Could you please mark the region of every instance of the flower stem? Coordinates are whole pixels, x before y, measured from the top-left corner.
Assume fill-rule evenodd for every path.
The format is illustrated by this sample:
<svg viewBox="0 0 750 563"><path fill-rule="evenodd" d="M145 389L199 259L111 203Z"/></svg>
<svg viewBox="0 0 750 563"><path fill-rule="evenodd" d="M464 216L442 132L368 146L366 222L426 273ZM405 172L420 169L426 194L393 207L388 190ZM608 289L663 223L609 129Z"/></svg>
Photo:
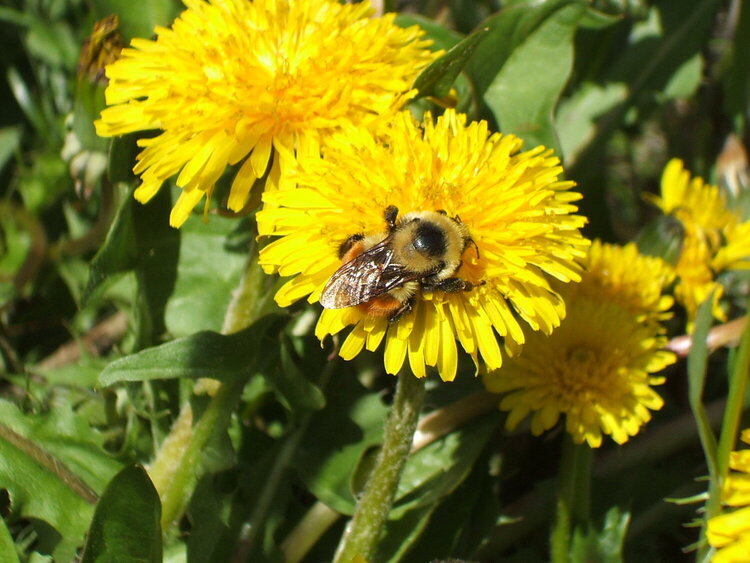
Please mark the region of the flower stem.
<svg viewBox="0 0 750 563"><path fill-rule="evenodd" d="M336 563L350 563L357 555L371 562L394 499L401 474L410 450L425 392L425 381L403 371L398 377L394 402L384 430L383 443L372 472L352 518L343 536L335 557Z"/></svg>
<svg viewBox="0 0 750 563"><path fill-rule="evenodd" d="M574 530L580 525L588 523L590 508L590 487L593 456L591 448L587 444L576 445L567 433L563 442L562 456L557 488L556 515L550 539L551 561L555 563L563 563L570 560L570 551Z"/></svg>
<svg viewBox="0 0 750 563"><path fill-rule="evenodd" d="M162 500L162 530L166 532L171 523L182 516L200 476L200 461L204 448L213 435L226 427L246 381L245 377L227 383L213 386L212 398L199 420L193 425L193 412L189 402L185 403L169 434L165 439L148 472ZM228 334L236 332L250 325L261 316L266 307L268 292L264 285L265 277L257 262L257 252L252 252L251 257L225 316L222 332ZM199 381L195 387L207 388L206 382Z"/></svg>
<svg viewBox="0 0 750 563"><path fill-rule="evenodd" d="M206 445L215 433L226 427L246 381L242 379L221 385L196 424L186 429L184 424L180 426L179 421L192 420L192 410L188 402L183 408L173 429L163 444L152 467L152 480L162 484L162 488L157 487L162 501L162 530L166 532L170 524L182 515L191 497L200 476L200 460ZM168 482L161 478L162 474L156 469L164 466L160 462L171 453L179 456L171 465L173 469L170 473ZM168 446L170 438L176 436L175 432L183 435Z"/></svg>
<svg viewBox="0 0 750 563"><path fill-rule="evenodd" d="M330 527L341 517L340 513L330 508L318 500L309 510L281 544L280 548L283 554L285 563L299 563L310 549Z"/></svg>

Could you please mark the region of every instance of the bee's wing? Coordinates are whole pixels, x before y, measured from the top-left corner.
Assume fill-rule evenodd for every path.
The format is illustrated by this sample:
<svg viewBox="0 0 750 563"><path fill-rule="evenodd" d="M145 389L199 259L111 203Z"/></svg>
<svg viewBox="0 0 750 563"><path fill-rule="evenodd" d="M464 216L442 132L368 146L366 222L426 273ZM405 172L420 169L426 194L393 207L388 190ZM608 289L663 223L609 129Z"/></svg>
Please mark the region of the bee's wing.
<svg viewBox="0 0 750 563"><path fill-rule="evenodd" d="M393 250L391 244L391 236L385 239L341 266L331 277L321 295L320 302L325 308L334 309L355 306L366 302L404 283L414 280L417 276L407 271L404 266L393 262Z"/></svg>

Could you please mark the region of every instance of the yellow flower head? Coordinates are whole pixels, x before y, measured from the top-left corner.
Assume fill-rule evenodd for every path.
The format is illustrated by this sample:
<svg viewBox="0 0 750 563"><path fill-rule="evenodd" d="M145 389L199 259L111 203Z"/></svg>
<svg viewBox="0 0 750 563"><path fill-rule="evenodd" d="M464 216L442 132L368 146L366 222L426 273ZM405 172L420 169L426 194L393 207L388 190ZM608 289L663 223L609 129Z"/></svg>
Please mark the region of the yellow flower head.
<svg viewBox="0 0 750 563"><path fill-rule="evenodd" d="M286 184L286 171L295 156L317 155L321 140L332 132L350 126L364 126L397 110L416 76L434 57L417 26L406 29L395 26L393 14L373 19L370 3L341 4L333 0L184 0L188 8L169 28L157 28L157 40L135 39L119 60L106 69L110 82L105 95L109 106L96 123L98 135L110 136L151 129L163 130L157 137L139 140L142 150L134 170L143 180L135 194L138 201L149 201L167 178L179 173L176 184L183 189L169 220L178 228L204 196L209 196L227 166L243 162L232 183L227 207L237 212L243 208L255 179L263 176L276 149L268 181L271 187Z"/></svg>
<svg viewBox="0 0 750 563"><path fill-rule="evenodd" d="M684 169L684 165L681 160L676 158L669 161L663 172L661 182L661 197L653 196L652 201L666 214L674 215L689 229L698 228L702 230L710 230L721 229L733 220L733 213L727 208L725 196L718 186L707 185L701 177L691 178L690 172Z"/></svg>
<svg viewBox="0 0 750 563"><path fill-rule="evenodd" d="M713 292L712 312L715 318L725 320L726 316L720 306L720 299L724 289L716 280L716 274L727 269L745 269L750 267L750 222L742 223L738 214L727 206L726 197L719 187L706 184L701 177L692 178L679 159L672 159L664 169L661 184L661 196L651 198L665 214L672 214L681 221L684 231L681 254L675 267L677 282L675 293L677 300L685 307L690 328L700 305Z"/></svg>
<svg viewBox="0 0 750 563"><path fill-rule="evenodd" d="M738 509L731 512L726 512L708 520L707 535L708 543L717 549L711 561L715 563L729 563L746 561L750 552L750 450L746 449L730 453L730 466L735 472L730 474L726 479L722 493L722 500L724 504ZM744 430L741 438L746 444L750 444L750 430Z"/></svg>
<svg viewBox="0 0 750 563"><path fill-rule="evenodd" d="M650 411L662 408L663 400L651 387L663 383L663 377L654 375L676 360L674 354L663 350L666 340L658 320L664 317L667 303L657 293L670 278L667 268L657 259L639 256L632 245L622 248L594 243L588 261L589 271L584 274L580 283L566 286L563 292L568 312L560 327L548 337L538 333L530 334L520 356L512 358L500 369L485 376L485 385L491 392L508 393L500 402L500 408L510 412L506 423L509 430L531 414L531 432L538 435L554 426L563 414L566 419L566 428L576 443L586 442L592 447L599 447L604 433L620 445L639 432L640 427L650 419ZM657 271L657 281L652 278L652 271Z"/></svg>
<svg viewBox="0 0 750 563"><path fill-rule="evenodd" d="M675 269L678 279L675 289L675 297L686 309L688 320L688 324L691 325L700 306L713 292L712 313L715 318L726 321L726 316L720 305L720 300L723 293L723 286L715 280L715 271L711 268L712 258L712 252L708 245L702 237L686 235L683 241L681 252Z"/></svg>
<svg viewBox="0 0 750 563"><path fill-rule="evenodd" d="M580 268L576 261L584 256L588 241L579 233L586 220L574 214L579 194L569 190L574 183L559 180L559 160L541 146L521 153L521 140L511 135L490 134L486 122L465 123L465 117L449 110L433 124L430 114L421 125L406 111L376 133L355 129L331 139L322 159L302 161L296 178L298 189L264 192L265 208L257 216L260 234L281 236L261 251L260 260L266 270L293 277L275 296L282 307L306 296L311 303L318 301L326 284L341 265L339 249L353 234L386 236L385 209L395 205L401 218L412 212L441 211L461 224L473 242L467 243L453 277L462 280L468 290L449 291L416 289L412 311L395 322L366 313L361 306L323 310L315 332L320 339L354 324L339 353L348 360L365 348L375 351L385 339L385 366L388 373L397 374L407 357L412 371L418 377L426 376L426 366L436 366L443 380L453 380L457 369L457 340L477 363L479 355L490 368L498 368L502 361L497 335L503 337L506 349L512 351L525 341L521 323L550 334L564 314L564 303L548 283L550 276L562 281L578 280Z"/></svg>
<svg viewBox="0 0 750 563"><path fill-rule="evenodd" d="M625 309L643 318L662 320L672 317L669 311L674 301L671 296L663 294L664 289L674 280L674 269L661 258L641 255L634 242L623 246L607 244L595 239L584 263L585 274L581 282L566 289L565 297L583 296L598 300L607 300L618 304Z"/></svg>

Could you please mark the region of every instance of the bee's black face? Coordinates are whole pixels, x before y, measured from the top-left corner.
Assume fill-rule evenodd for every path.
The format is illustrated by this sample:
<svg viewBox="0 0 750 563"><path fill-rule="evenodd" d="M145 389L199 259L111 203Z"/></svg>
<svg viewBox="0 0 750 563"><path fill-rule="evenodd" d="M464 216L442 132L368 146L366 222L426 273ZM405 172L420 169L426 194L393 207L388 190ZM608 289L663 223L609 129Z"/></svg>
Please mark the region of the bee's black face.
<svg viewBox="0 0 750 563"><path fill-rule="evenodd" d="M439 227L431 223L422 221L417 227L414 233L413 242L414 248L422 255L428 257L440 257L446 252L447 242L445 234Z"/></svg>

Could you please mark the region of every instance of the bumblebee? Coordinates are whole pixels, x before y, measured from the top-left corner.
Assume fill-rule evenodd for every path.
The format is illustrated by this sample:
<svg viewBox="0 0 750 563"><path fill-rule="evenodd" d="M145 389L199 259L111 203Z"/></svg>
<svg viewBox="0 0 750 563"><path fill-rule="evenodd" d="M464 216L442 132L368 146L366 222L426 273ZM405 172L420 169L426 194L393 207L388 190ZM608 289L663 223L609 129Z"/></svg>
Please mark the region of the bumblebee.
<svg viewBox="0 0 750 563"><path fill-rule="evenodd" d="M469 244L474 244L467 227L457 218L448 217L445 211L422 211L406 213L399 219L397 206L388 206L384 213L387 228L386 232L368 236L360 233L351 236L339 246L339 254L342 264L329 280L320 297L320 302L324 308L334 309L357 306L367 314L376 317L387 317L391 324L413 310L418 290L454 292L471 290L475 285L454 276L462 264L462 255Z"/></svg>

